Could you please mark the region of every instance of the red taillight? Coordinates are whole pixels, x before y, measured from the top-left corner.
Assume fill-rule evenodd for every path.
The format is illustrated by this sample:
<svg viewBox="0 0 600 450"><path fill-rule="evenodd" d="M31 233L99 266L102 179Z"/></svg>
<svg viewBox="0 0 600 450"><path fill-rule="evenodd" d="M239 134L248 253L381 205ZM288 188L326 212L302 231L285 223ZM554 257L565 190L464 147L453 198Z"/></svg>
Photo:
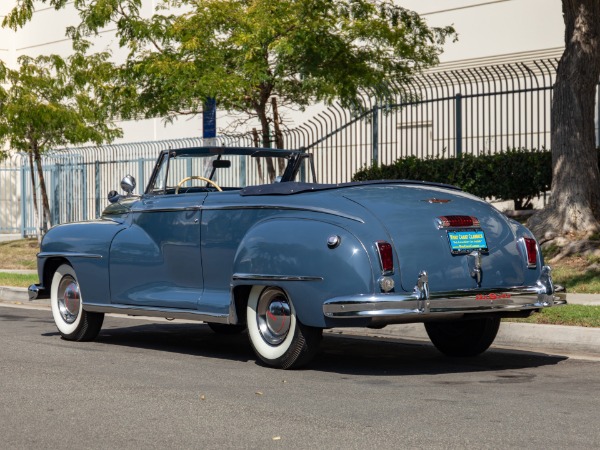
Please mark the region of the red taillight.
<svg viewBox="0 0 600 450"><path fill-rule="evenodd" d="M454 227L458 228L463 227L480 227L480 222L476 217L468 216L454 215L449 216L442 216L437 218L440 220L440 226L443 228L447 228Z"/></svg>
<svg viewBox="0 0 600 450"><path fill-rule="evenodd" d="M376 244L380 261L381 268L383 273L385 274L393 272L394 268L393 259L393 253L391 244L385 241L377 241Z"/></svg>
<svg viewBox="0 0 600 450"><path fill-rule="evenodd" d="M524 238L525 245L526 249L528 266L530 268L535 268L537 264L537 244L535 239L529 238Z"/></svg>

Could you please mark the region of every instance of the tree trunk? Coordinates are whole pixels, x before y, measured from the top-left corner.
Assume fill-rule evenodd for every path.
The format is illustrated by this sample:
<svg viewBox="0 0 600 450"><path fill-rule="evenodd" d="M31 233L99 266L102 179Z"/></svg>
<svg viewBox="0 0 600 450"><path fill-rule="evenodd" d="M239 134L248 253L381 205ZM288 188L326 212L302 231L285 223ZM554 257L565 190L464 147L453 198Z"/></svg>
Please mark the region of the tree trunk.
<svg viewBox="0 0 600 450"><path fill-rule="evenodd" d="M274 126L276 148L280 149L284 149L284 143L283 134L280 127L281 120L278 111L277 99L274 97L272 97L273 122ZM285 169L285 162L282 158L278 158L278 164L279 174L282 175Z"/></svg>
<svg viewBox="0 0 600 450"><path fill-rule="evenodd" d="M259 120L261 124L262 144L263 148L270 148L270 135L269 124L267 116L266 108L266 104L262 104L255 107L257 114ZM272 183L275 179L276 176L275 169L272 158L265 158L266 160L267 172L269 180Z"/></svg>
<svg viewBox="0 0 600 450"><path fill-rule="evenodd" d="M259 158L255 158L257 165L258 175L260 182L260 183L264 183L263 174L261 159ZM260 142L258 132L255 127L254 129L253 127L252 132L254 144L255 147L260 147Z"/></svg>
<svg viewBox="0 0 600 450"><path fill-rule="evenodd" d="M32 192L32 198L34 218L34 222L36 229L36 236L39 244L41 241L41 220L39 219L38 206L37 193L35 181L35 173L33 161L33 155L31 151L28 154Z"/></svg>
<svg viewBox="0 0 600 450"><path fill-rule="evenodd" d="M36 163L40 184L40 188L42 199L42 204L43 212L42 216L44 217L42 228L42 233L46 234L45 233L51 226L51 218L48 198L46 186L41 159L41 157L37 143L31 146L34 155L34 159Z"/></svg>
<svg viewBox="0 0 600 450"><path fill-rule="evenodd" d="M595 148L594 111L597 84L600 76L600 2L596 0L562 0L565 26L565 49L558 66L552 101L551 124L552 131L551 140L553 177L552 182L552 193L549 205L542 212L537 214L530 219L529 225L538 238L569 234L586 235L600 230L600 176L598 168L598 157Z"/></svg>

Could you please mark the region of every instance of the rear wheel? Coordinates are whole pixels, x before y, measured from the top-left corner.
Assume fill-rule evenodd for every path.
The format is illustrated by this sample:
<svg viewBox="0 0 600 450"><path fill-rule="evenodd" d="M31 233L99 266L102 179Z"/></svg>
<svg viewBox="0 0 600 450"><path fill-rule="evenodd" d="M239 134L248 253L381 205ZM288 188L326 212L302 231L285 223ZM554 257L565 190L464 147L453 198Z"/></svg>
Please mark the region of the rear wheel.
<svg viewBox="0 0 600 450"><path fill-rule="evenodd" d="M480 318L480 319L446 322L435 322L425 323L425 328L430 339L434 345L439 351L448 356L459 357L464 357L475 356L482 353L488 349L493 342L497 334L500 324L500 318Z"/></svg>
<svg viewBox="0 0 600 450"><path fill-rule="evenodd" d="M269 366L285 369L299 367L309 362L317 352L322 335L322 329L305 326L297 318L293 304L285 292L281 288L256 286L251 290L247 307L247 326L251 344L258 357Z"/></svg>
<svg viewBox="0 0 600 450"><path fill-rule="evenodd" d="M78 281L74 270L69 264L62 264L56 271L53 276L51 284L51 307L54 320L59 332L64 339L78 341L87 341L95 339L100 331L104 317L104 313L91 313L84 310Z"/></svg>

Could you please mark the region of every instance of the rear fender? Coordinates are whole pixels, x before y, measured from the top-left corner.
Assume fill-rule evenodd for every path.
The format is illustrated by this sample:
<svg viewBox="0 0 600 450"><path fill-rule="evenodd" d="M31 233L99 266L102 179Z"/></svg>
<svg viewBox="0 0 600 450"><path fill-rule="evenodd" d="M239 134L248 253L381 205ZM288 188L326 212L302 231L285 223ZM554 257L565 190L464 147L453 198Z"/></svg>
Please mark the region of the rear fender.
<svg viewBox="0 0 600 450"><path fill-rule="evenodd" d="M341 226L323 221L305 219L287 218L267 220L251 228L241 242L235 255L233 277L233 288L237 290L242 286L257 285L280 287L286 291L292 300L299 319L305 325L317 327L326 327L322 307L325 300L333 296L373 292L373 273L370 259L364 246L356 236ZM339 237L339 245L328 245L328 238L334 236Z"/></svg>

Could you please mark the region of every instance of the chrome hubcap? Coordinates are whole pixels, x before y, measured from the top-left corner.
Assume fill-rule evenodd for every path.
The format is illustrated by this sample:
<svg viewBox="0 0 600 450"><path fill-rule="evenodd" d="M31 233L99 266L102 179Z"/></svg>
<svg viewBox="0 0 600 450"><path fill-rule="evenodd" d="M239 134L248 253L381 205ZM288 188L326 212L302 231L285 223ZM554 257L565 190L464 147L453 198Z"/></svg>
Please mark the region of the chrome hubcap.
<svg viewBox="0 0 600 450"><path fill-rule="evenodd" d="M262 293L258 303L257 313L256 317L259 330L264 341L271 345L277 345L284 341L290 329L291 323L291 306L286 296L281 290L274 288L268 288Z"/></svg>
<svg viewBox="0 0 600 450"><path fill-rule="evenodd" d="M58 307L61 317L66 323L71 324L77 319L79 313L81 298L78 284L71 276L67 275L61 281L58 288Z"/></svg>

